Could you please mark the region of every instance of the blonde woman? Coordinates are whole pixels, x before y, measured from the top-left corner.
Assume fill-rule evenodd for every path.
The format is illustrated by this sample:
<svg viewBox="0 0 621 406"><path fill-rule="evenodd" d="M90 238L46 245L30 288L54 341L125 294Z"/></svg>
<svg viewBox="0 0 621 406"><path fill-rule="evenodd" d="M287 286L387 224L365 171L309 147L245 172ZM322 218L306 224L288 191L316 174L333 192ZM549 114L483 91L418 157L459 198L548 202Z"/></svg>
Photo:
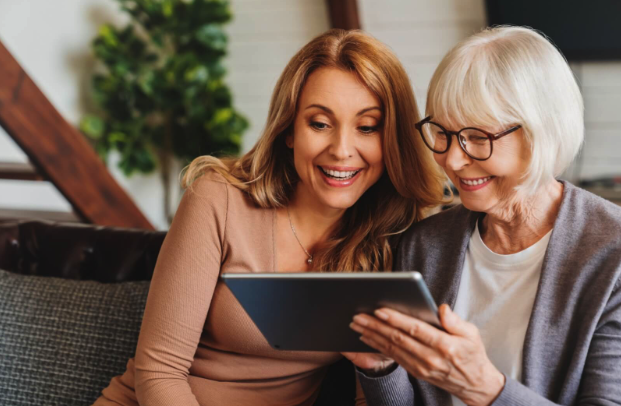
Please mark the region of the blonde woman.
<svg viewBox="0 0 621 406"><path fill-rule="evenodd" d="M395 360L400 366L364 355L350 356L366 371L359 375L369 405L443 406L448 405L621 405L621 208L557 178L577 155L583 140L583 103L576 81L563 56L543 35L523 27L499 27L485 30L463 41L447 54L432 77L427 100L427 118L416 124L424 141L459 192L463 204L413 225L402 237L394 267L421 271L440 307L440 316L444 331L389 309L377 311L376 317L357 315L352 327L363 335L363 340Z"/></svg>
<svg viewBox="0 0 621 406"><path fill-rule="evenodd" d="M254 148L240 159L197 158L187 169L183 182L187 190L160 253L149 294L135 358L129 361L126 374L115 378L95 405L313 405L328 366L341 358L340 354L277 351L271 348L219 278L222 272L300 272L311 271L338 272L370 272L391 269L393 257L389 239L422 218L425 209L441 201L442 179L435 171L431 156L414 128L417 109L407 76L398 60L384 45L363 33L334 30L315 38L291 59L275 87L264 133Z"/></svg>

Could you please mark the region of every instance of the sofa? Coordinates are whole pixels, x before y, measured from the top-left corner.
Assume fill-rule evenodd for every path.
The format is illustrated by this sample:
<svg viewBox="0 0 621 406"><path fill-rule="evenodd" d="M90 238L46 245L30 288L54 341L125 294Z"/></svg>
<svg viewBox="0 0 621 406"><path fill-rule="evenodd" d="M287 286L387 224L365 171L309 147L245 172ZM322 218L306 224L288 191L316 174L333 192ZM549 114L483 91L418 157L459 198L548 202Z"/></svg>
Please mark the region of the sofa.
<svg viewBox="0 0 621 406"><path fill-rule="evenodd" d="M67 224L39 221L0 222L0 406L53 405L91 405L113 377L124 372L128 359L134 356L150 280L165 233L77 224ZM353 405L355 393L353 366L345 359L330 367L315 405Z"/></svg>

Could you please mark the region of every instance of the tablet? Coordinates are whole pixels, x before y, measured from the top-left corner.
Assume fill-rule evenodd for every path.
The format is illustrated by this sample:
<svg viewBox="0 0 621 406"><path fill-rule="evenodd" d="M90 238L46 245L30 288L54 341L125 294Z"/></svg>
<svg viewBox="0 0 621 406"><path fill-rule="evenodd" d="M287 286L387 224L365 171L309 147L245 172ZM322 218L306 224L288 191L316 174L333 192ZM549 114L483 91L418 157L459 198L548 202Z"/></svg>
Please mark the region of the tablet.
<svg viewBox="0 0 621 406"><path fill-rule="evenodd" d="M350 329L349 325L356 314L363 313L371 314L375 310L382 307L388 307L420 319L438 327L440 324L436 305L419 272L361 273L308 273L225 273L221 277L249 316L272 347L281 350L342 352L376 352L359 340L360 334Z"/></svg>

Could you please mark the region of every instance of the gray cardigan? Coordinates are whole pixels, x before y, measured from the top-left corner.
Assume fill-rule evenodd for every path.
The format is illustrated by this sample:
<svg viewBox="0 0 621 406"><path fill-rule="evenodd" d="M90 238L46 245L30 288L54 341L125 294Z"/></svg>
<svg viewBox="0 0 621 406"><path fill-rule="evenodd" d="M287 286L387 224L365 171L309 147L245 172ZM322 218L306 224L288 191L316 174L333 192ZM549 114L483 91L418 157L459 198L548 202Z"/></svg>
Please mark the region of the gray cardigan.
<svg viewBox="0 0 621 406"><path fill-rule="evenodd" d="M525 338L523 356L523 383L507 378L505 386L493 405L621 405L621 207L615 205L563 181L564 186L563 199L543 262L539 285ZM454 306L468 244L476 222L483 215L459 206L428 218L412 226L403 236L399 244L394 270L416 270L421 272L436 302ZM411 377L400 367L388 375L376 379L357 372L369 405L443 406L452 404L448 393L426 382Z"/></svg>

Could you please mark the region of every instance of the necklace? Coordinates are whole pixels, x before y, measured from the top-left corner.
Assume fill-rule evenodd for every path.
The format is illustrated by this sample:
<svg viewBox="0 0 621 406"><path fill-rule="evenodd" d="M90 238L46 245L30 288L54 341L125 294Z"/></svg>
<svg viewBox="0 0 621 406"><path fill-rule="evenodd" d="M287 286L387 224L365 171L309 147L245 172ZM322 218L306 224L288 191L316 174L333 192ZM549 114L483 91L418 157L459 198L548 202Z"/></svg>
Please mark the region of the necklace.
<svg viewBox="0 0 621 406"><path fill-rule="evenodd" d="M306 249L302 244L298 237L292 222L290 214L289 206L287 206L287 212L290 225L295 238L300 246L306 254L308 256L307 263L312 265L313 259L312 255L306 250Z"/></svg>

